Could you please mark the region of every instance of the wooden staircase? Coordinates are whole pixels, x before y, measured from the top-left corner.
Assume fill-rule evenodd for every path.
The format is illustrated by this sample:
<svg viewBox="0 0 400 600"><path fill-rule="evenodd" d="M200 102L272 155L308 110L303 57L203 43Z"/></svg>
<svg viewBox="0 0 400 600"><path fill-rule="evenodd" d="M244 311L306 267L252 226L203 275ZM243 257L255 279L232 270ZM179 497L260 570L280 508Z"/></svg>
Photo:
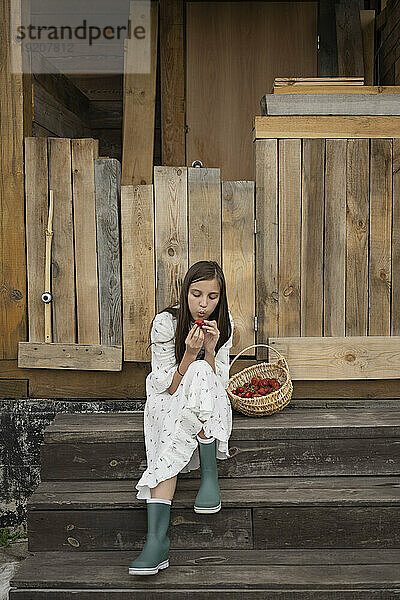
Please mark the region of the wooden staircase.
<svg viewBox="0 0 400 600"><path fill-rule="evenodd" d="M145 500L136 500L136 483L146 466L142 412L111 414L60 414L46 431L42 452L42 481L29 501L28 522L29 549L35 554L24 561L11 583L10 600L148 600L152 599L237 600L257 599L280 600L387 600L400 597L400 409L378 407L373 409L344 409L289 408L270 417L250 418L234 414L230 445L231 459L218 462L222 509L218 514L203 515L193 512L193 504L199 485L200 470L179 474L168 534L171 540L170 567L154 576L128 576L128 565L139 553L146 538L147 517Z"/></svg>

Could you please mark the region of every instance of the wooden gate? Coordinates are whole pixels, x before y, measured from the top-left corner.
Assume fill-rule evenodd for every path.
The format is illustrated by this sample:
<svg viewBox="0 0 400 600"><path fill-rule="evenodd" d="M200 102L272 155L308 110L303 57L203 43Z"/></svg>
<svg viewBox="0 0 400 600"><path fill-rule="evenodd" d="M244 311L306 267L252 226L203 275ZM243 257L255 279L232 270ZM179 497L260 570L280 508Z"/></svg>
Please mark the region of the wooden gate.
<svg viewBox="0 0 400 600"><path fill-rule="evenodd" d="M270 116L255 118L256 190L257 224L262 234L257 235L256 263L258 336L283 352L290 361L292 376L298 379L330 379L399 377L400 371L400 187L400 117ZM257 356L263 359L267 354L261 349Z"/></svg>
<svg viewBox="0 0 400 600"><path fill-rule="evenodd" d="M27 255L29 342L19 342L18 366L28 368L122 370L122 334L119 229L118 205L120 182L120 163L115 159L98 159L98 141L90 139L44 138L25 138L26 229ZM45 284L45 241L48 218L49 190L53 190L53 237L51 251L51 289L47 290ZM44 305L42 299L43 292L50 292L53 298L50 304L52 332L49 340L45 341Z"/></svg>

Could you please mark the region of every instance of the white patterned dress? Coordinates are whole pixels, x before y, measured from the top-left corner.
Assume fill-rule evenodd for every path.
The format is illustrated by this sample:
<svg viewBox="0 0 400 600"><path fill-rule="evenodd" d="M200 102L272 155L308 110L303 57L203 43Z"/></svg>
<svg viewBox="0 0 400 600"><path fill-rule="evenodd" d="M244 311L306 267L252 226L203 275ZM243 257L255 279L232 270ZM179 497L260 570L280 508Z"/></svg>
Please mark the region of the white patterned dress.
<svg viewBox="0 0 400 600"><path fill-rule="evenodd" d="M181 380L175 393L171 395L168 390L178 365L175 358L175 334L177 321L168 311L155 315L151 332L152 369L146 378L146 402L144 412L144 431L147 461L147 466L136 486L138 500L151 498L151 488L156 487L159 483L176 475L180 472L185 473L200 467L197 435L203 427L206 437L214 436L216 440L216 455L220 460L229 458L228 442L232 431L232 410L230 400L226 391L229 379L229 350L232 344L234 322L229 311L229 316L232 328L231 336L215 355L216 374L209 363L201 358L204 354L204 345L197 357L190 365ZM171 340L169 343L158 343Z"/></svg>

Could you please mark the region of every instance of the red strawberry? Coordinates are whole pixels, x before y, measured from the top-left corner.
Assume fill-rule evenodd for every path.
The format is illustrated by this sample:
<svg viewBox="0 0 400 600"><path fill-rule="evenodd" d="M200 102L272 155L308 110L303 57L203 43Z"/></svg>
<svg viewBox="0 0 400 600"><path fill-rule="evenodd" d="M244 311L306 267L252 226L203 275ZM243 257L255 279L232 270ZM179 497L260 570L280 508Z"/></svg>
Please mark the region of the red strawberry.
<svg viewBox="0 0 400 600"><path fill-rule="evenodd" d="M205 323L203 319L197 319L195 322L196 326L197 325L201 328L205 326Z"/></svg>

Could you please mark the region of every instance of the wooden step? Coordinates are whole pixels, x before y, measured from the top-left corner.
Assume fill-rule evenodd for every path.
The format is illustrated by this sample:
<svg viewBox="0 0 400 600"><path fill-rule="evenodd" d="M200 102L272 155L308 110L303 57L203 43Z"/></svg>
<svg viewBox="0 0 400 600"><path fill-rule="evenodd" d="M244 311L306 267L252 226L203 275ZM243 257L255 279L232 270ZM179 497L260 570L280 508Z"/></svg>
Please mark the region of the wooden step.
<svg viewBox="0 0 400 600"><path fill-rule="evenodd" d="M25 560L11 582L10 600L110 600L176 600L189 597L198 600L332 600L392 600L400 595L400 550L389 549L371 550L364 549L268 550L171 550L169 554L170 567L153 576L129 576L128 571L129 562L138 556L138 552L93 552L79 553L57 552L42 552Z"/></svg>
<svg viewBox="0 0 400 600"><path fill-rule="evenodd" d="M380 408L372 409L316 409L305 408L288 410L266 417L256 418L234 415L232 433L229 441L231 459L218 462L219 473L221 477L335 475L390 475L399 473L397 457L399 453L400 437L400 409ZM143 412L118 414L59 414L51 425L45 430L44 442L41 449L42 481L51 480L126 479L139 478L146 467L146 460L143 430ZM198 470L179 476L190 479L200 477Z"/></svg>
<svg viewBox="0 0 400 600"><path fill-rule="evenodd" d="M171 508L170 535L172 548L267 549L308 548L400 548L400 476L364 477L334 477L294 477L220 478L222 509L219 513L207 515L196 514L193 510L193 504L199 485L198 480L178 478L176 491ZM58 482L42 482L28 502L28 527L29 547L31 551L68 550L72 551L129 550L141 548L146 538L147 514L145 502L136 498L135 488L136 480L115 481Z"/></svg>

